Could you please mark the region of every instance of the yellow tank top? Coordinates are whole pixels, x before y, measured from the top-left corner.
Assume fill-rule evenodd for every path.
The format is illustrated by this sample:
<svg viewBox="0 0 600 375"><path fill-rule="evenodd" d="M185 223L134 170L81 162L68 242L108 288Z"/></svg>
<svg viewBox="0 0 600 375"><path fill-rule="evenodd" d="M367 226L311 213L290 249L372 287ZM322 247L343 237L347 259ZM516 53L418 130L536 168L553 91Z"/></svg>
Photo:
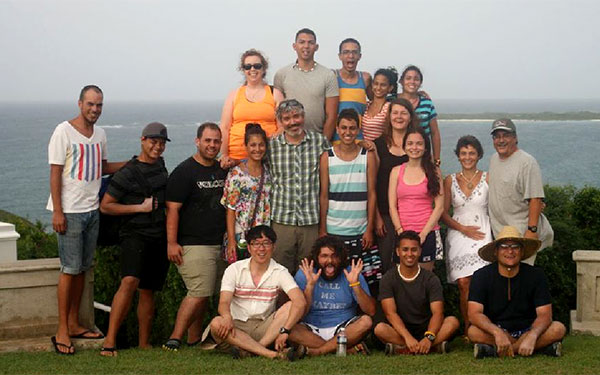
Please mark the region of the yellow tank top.
<svg viewBox="0 0 600 375"><path fill-rule="evenodd" d="M264 85L265 94L262 100L257 102L250 102L246 97L246 85L239 88L233 103L233 119L229 134L229 157L235 159L244 159L248 157L244 143L245 126L249 123L258 123L269 137L276 132L277 126L275 116L275 102L270 86Z"/></svg>

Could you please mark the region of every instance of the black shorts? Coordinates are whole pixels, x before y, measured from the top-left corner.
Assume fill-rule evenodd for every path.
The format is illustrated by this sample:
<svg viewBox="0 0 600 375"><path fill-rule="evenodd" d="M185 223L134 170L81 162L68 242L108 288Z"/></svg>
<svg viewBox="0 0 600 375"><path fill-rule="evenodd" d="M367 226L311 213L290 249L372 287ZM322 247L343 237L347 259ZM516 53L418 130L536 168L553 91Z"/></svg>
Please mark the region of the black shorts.
<svg viewBox="0 0 600 375"><path fill-rule="evenodd" d="M167 275L168 269L170 264L167 257L167 247L166 238L159 238L143 236L135 234L130 234L121 237L120 245L121 249L121 277L130 276L137 277L140 281L138 289L145 289L157 291L162 289Z"/></svg>
<svg viewBox="0 0 600 375"><path fill-rule="evenodd" d="M428 321L424 323L419 325L417 324L409 324L405 323L405 326L412 336L418 341L419 341L423 338L425 333L428 329L429 322Z"/></svg>
<svg viewBox="0 0 600 375"><path fill-rule="evenodd" d="M435 261L437 245L436 240L436 230L430 231L422 245L422 252L418 262L425 263Z"/></svg>

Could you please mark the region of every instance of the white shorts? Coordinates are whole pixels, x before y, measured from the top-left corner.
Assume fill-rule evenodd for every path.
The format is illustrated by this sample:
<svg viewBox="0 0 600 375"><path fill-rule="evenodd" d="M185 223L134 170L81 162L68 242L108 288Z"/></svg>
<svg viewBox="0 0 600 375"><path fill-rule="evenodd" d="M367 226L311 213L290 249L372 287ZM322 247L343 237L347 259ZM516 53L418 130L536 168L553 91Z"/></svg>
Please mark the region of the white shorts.
<svg viewBox="0 0 600 375"><path fill-rule="evenodd" d="M360 318L360 316L356 316L344 322L337 326L331 327L318 327L314 325L304 322L302 323L310 329L314 333L326 341L332 339L337 333L340 328L346 327Z"/></svg>

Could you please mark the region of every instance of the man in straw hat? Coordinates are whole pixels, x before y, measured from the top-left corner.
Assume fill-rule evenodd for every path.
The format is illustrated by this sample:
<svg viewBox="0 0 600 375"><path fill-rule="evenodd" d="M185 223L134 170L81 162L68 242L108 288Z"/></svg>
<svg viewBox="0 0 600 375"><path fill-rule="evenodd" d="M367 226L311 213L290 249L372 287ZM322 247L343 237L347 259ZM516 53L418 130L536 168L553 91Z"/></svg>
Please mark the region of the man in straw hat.
<svg viewBox="0 0 600 375"><path fill-rule="evenodd" d="M496 239L479 250L479 257L492 263L480 269L473 274L469 293L468 314L471 325L468 331L468 337L474 344L474 357L478 359L488 356L509 355L531 356L535 351L554 356L561 356L562 342L566 329L562 323L552 320L552 310L551 299L546 278L542 270L522 262L536 253L542 241L523 237L515 227L505 226L498 235Z"/></svg>

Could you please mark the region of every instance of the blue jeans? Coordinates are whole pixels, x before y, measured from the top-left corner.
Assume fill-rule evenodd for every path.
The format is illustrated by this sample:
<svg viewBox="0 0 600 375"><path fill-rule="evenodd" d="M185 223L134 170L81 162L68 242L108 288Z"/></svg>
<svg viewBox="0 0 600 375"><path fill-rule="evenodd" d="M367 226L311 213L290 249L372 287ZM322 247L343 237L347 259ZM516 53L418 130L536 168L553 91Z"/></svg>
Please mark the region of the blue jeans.
<svg viewBox="0 0 600 375"><path fill-rule="evenodd" d="M58 249L61 266L60 272L67 274L76 275L86 271L92 267L93 261L99 230L99 213L97 209L92 211L83 213L66 213L67 230L65 234L58 234Z"/></svg>

